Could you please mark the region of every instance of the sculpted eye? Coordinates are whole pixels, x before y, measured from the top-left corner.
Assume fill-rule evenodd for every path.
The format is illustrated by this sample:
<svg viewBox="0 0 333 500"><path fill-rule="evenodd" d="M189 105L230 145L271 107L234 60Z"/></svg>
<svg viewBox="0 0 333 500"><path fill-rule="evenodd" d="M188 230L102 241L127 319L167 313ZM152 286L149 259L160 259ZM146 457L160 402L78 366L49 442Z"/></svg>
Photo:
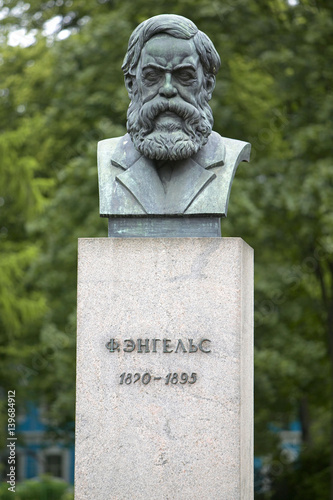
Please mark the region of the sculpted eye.
<svg viewBox="0 0 333 500"><path fill-rule="evenodd" d="M196 80L196 76L194 72L194 71L183 69L185 70L180 70L176 72L175 77L176 75L177 79L184 83L191 83Z"/></svg>
<svg viewBox="0 0 333 500"><path fill-rule="evenodd" d="M146 70L148 71L144 71L143 76L147 83L153 83L157 82L160 78L160 72L153 70Z"/></svg>

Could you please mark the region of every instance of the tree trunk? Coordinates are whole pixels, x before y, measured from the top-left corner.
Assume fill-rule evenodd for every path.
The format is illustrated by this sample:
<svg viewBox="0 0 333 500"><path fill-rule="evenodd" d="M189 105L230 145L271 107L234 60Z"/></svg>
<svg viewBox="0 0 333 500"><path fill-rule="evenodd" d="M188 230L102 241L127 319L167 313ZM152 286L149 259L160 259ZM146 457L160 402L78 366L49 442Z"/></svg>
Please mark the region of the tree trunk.
<svg viewBox="0 0 333 500"><path fill-rule="evenodd" d="M331 371L331 378L330 382L331 386L331 409L330 452L330 500L333 500L333 261L328 263L328 268L330 272L330 286L328 286L326 280L324 280L324 275L322 267L318 262L317 274L321 288L322 294L322 298L325 310L327 310L327 323L328 345L328 353L330 361Z"/></svg>
<svg viewBox="0 0 333 500"><path fill-rule="evenodd" d="M305 397L303 397L300 402L300 418L302 430L302 441L306 446L310 446L311 444L310 423L310 417L309 412L308 399Z"/></svg>

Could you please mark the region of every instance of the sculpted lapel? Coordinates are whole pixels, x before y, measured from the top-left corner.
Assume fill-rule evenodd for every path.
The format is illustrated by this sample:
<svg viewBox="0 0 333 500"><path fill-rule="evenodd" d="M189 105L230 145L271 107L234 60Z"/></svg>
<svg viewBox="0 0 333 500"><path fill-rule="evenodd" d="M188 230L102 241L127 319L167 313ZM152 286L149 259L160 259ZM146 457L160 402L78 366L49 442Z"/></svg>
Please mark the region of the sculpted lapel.
<svg viewBox="0 0 333 500"><path fill-rule="evenodd" d="M123 185L134 197L147 214L183 214L188 208L197 195L217 176L206 169L223 164L225 149L223 145L218 144L214 156L205 154L202 150L193 157L186 160L177 162L166 192L165 191L153 161L140 155L135 149L128 134L119 143L112 157L112 164L126 170L116 176L116 181ZM212 142L219 142L213 135ZM209 151L213 149L211 143Z"/></svg>
<svg viewBox="0 0 333 500"><path fill-rule="evenodd" d="M116 180L128 189L145 211L148 214L171 214L184 213L194 199L216 175L204 169L194 161L190 159L179 163L173 173L166 193L163 187L161 180L152 161L141 156L136 162L125 171L116 176Z"/></svg>
<svg viewBox="0 0 333 500"><path fill-rule="evenodd" d="M129 166L125 171L116 176L116 181L122 184L135 198L147 214L159 213L161 210L159 203L164 197L164 191L163 186L158 174L155 169L153 161L141 156L133 165Z"/></svg>
<svg viewBox="0 0 333 500"><path fill-rule="evenodd" d="M190 157L189 159L179 162L172 175L166 194L164 213L169 214L185 213L187 209L196 197L216 176L215 174L206 170L192 159Z"/></svg>

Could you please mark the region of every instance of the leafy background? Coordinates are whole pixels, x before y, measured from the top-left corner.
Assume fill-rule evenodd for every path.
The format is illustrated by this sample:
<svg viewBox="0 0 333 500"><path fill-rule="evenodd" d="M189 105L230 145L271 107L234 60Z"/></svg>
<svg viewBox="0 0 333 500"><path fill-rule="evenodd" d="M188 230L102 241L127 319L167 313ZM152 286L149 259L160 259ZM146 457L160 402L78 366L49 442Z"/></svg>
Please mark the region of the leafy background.
<svg viewBox="0 0 333 500"><path fill-rule="evenodd" d="M191 18L213 41L221 56L222 64L212 102L215 119L214 129L222 135L252 142L252 161L239 167L233 184L228 217L222 224L223 236L242 236L255 250L255 455L268 457L271 491L257 493L257 498L317 500L333 499L330 478L332 468L333 278L333 171L332 167L333 71L333 3L329 0L153 0L30 0L29 4L12 0L3 0L1 4L0 93L0 374L2 393L0 428L5 428L7 390L15 388L20 406L29 400L43 404L53 425L54 436L72 438L71 423L74 419L75 381L75 329L77 237L101 237L107 234L106 220L99 219L96 159L96 141L124 134L128 100L120 68L130 33L144 19L162 13L175 13ZM284 460L272 427L286 428L292 420L300 420L302 427L302 453L296 465ZM18 29L34 35L34 43L26 47L7 45ZM47 34L45 27L57 15L58 26L54 34Z"/></svg>

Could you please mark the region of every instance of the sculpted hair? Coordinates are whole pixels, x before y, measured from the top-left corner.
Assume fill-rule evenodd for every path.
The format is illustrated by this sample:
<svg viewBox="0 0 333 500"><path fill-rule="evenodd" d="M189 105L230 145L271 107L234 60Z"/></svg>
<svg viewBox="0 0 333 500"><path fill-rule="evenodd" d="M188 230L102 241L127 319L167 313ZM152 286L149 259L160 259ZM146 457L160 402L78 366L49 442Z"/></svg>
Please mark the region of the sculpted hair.
<svg viewBox="0 0 333 500"><path fill-rule="evenodd" d="M133 32L129 40L128 49L123 62L122 69L126 78L135 76L136 67L139 61L142 50L146 42L156 35L161 34L167 34L174 37L188 40L192 38L197 51L206 76L217 74L221 63L220 58L213 44L206 34L200 31L192 21L181 16L165 14L153 17L141 23Z"/></svg>

